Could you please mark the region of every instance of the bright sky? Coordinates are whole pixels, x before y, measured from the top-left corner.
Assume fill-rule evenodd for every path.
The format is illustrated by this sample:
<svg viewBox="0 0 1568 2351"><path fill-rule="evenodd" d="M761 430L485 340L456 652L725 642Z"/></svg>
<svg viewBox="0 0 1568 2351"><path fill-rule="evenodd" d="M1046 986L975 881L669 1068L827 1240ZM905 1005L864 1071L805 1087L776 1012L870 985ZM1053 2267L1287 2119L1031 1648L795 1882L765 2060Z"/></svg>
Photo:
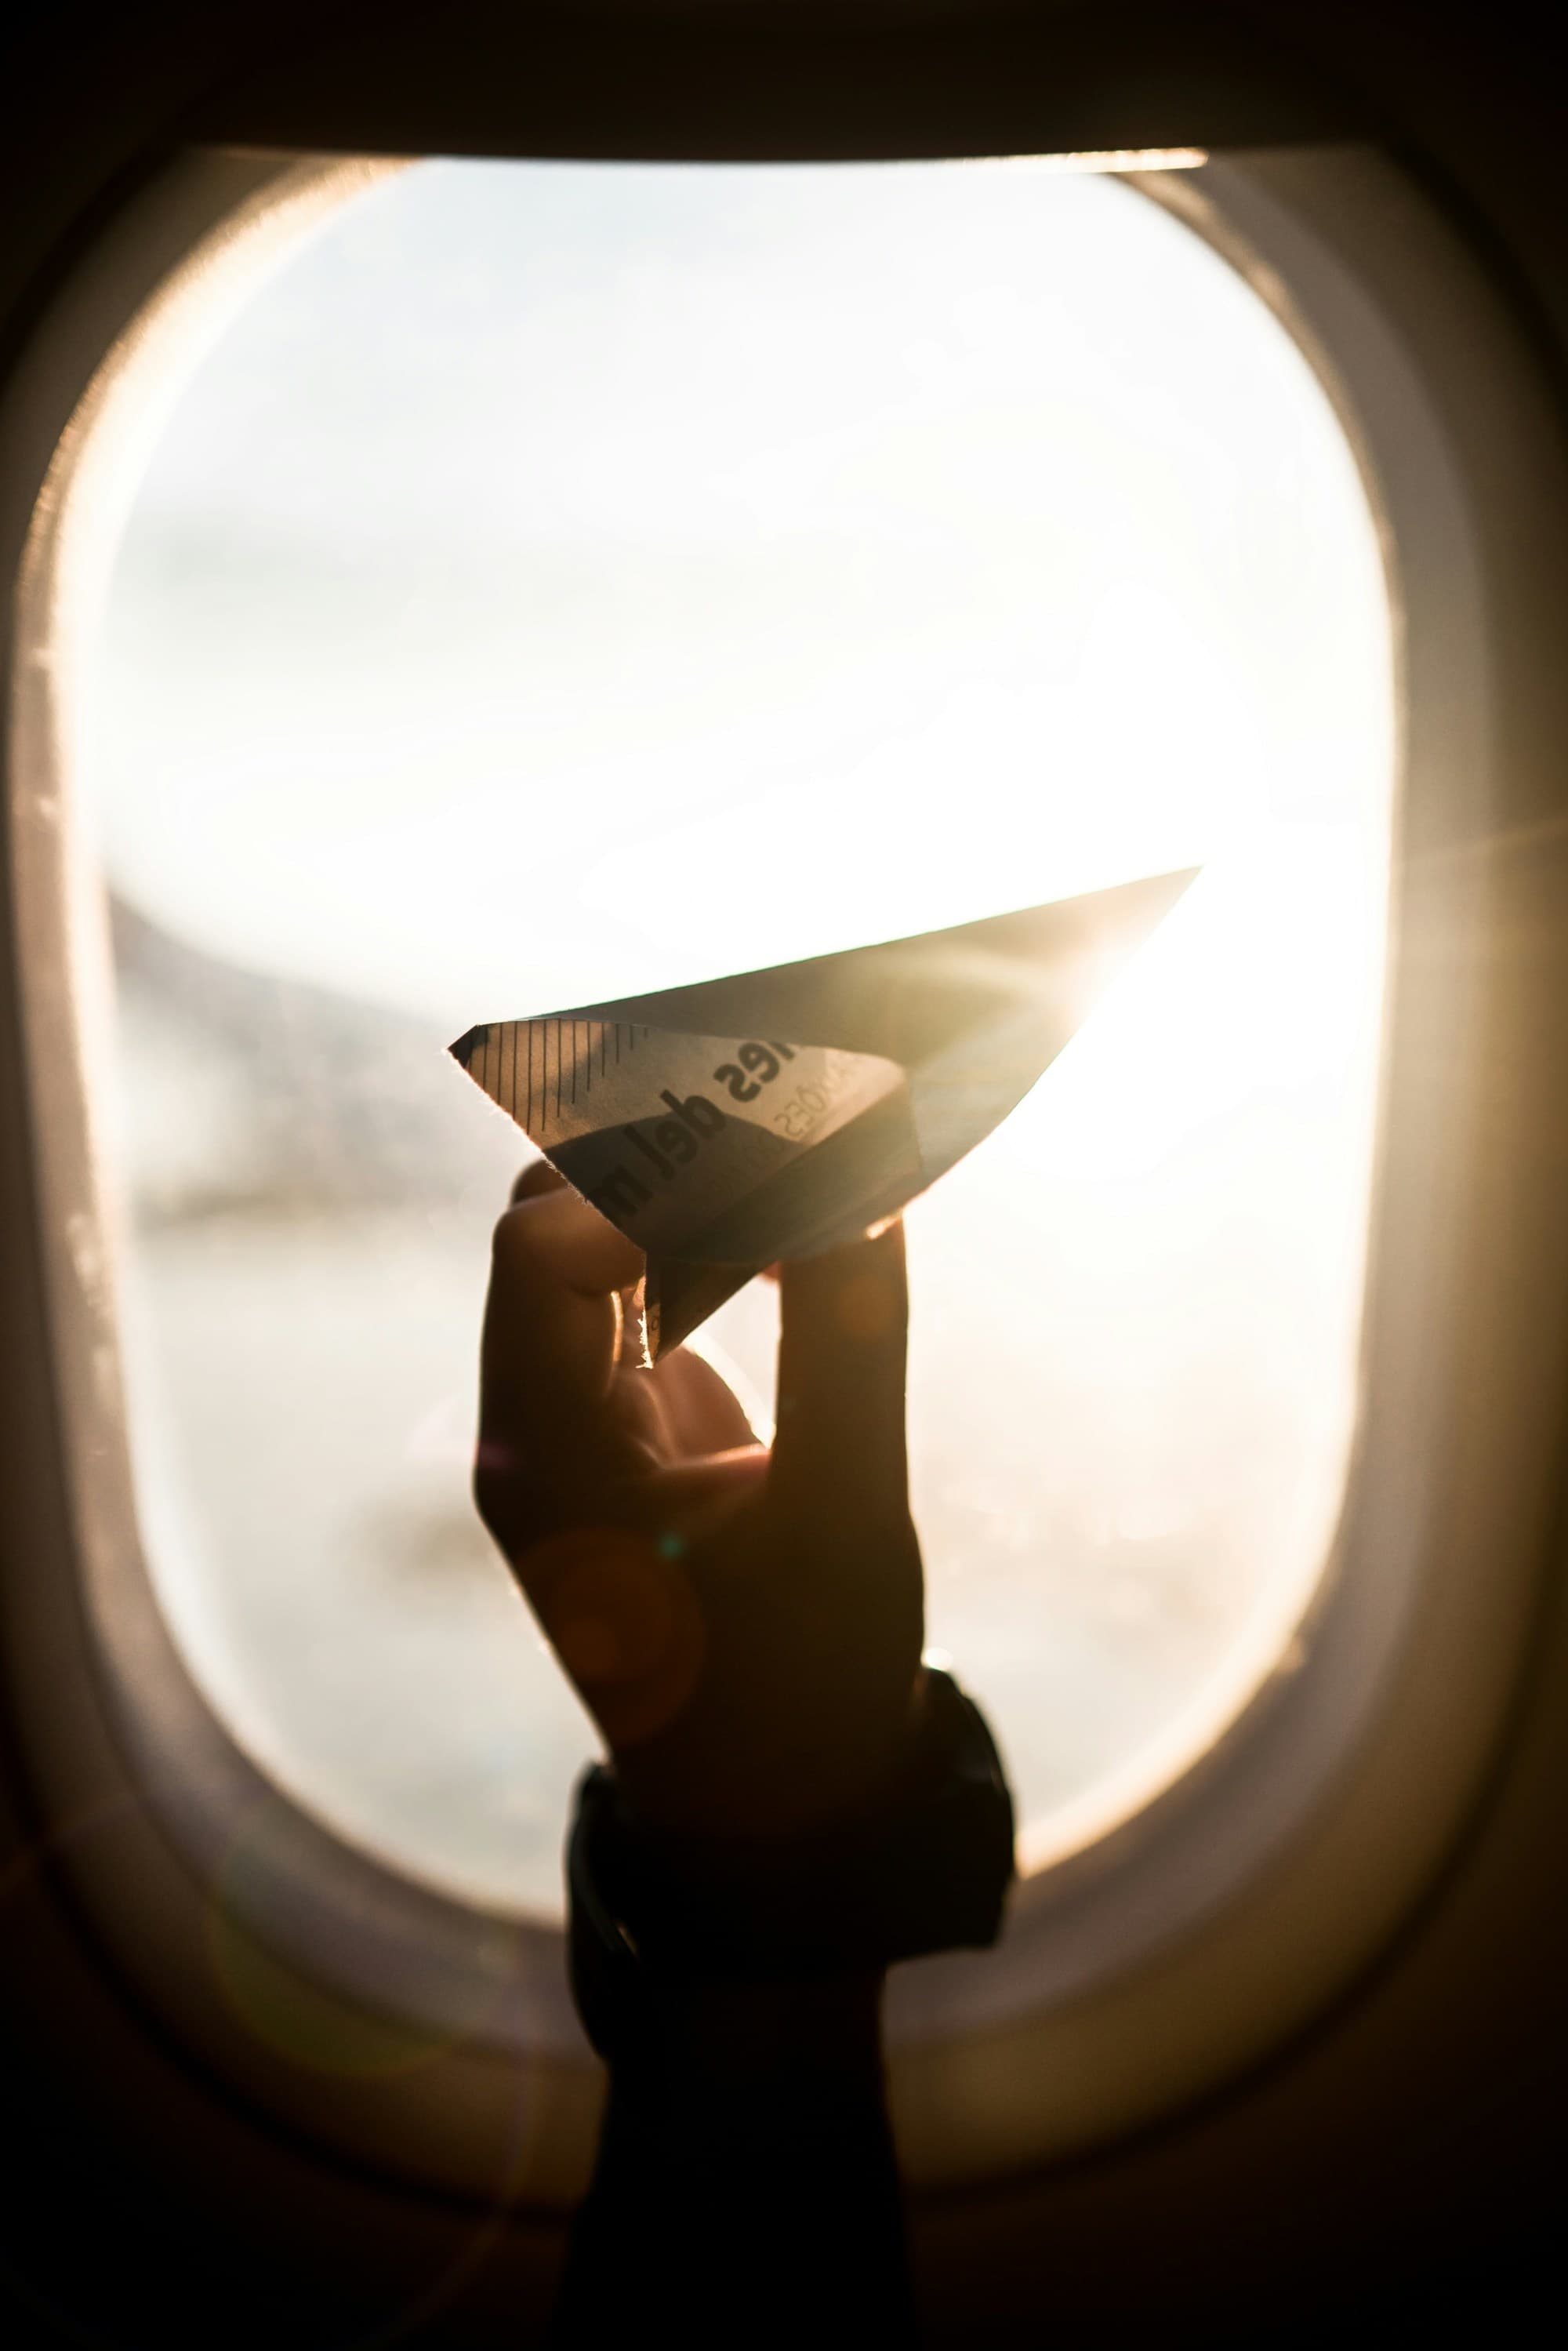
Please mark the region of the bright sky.
<svg viewBox="0 0 1568 2351"><path fill-rule="evenodd" d="M91 675L83 773L112 884L172 932L217 956L414 1013L437 1048L471 1025L904 934L1195 861L1202 877L1026 1103L913 1213L912 1464L937 1640L953 1647L998 1725L1037 1859L1128 1808L1204 1746L1280 1653L1320 1572L1340 1498L1354 1412L1393 759L1390 631L1374 526L1343 432L1300 350L1249 287L1197 237L1130 187L1016 164L768 169L437 163L393 178L339 213L254 298L192 379L134 503ZM172 1612L257 1755L337 1820L435 1876L516 1893L517 1792L543 1810L527 1898L552 1901L559 1809L517 1740L558 1735L559 1794L581 1754L581 1723L526 1679L520 1611L473 1628L384 1592L374 1639L343 1512L361 1511L366 1562L387 1545L393 1405L372 1395L359 1471L321 1437L348 1386L405 1376L414 1422L445 1384L465 1427L477 1308L444 1259L430 1279L446 1337L402 1311L406 1270L435 1232L423 1207L401 1239L396 1296L384 1238L193 1223L158 1242L191 1460L221 1539ZM718 1332L761 1386L771 1344L747 1290ZM456 1541L477 1547L460 1445L439 1491ZM482 1281L488 1199L474 1236L452 1224L452 1264ZM248 1467L260 1430L283 1446L258 1516ZM241 1363L256 1394L226 1395L224 1363ZM320 1326L301 1368L299 1300Z"/></svg>
<svg viewBox="0 0 1568 2351"><path fill-rule="evenodd" d="M1196 858L1234 859L1278 824L1337 824L1386 789L1386 622L1373 533L1344 441L1301 353L1241 281L1193 235L1126 186L1018 165L700 170L433 163L411 171L346 208L255 298L193 380L146 476L120 557L88 764L117 886L192 943L421 1012L440 1030L930 926Z"/></svg>

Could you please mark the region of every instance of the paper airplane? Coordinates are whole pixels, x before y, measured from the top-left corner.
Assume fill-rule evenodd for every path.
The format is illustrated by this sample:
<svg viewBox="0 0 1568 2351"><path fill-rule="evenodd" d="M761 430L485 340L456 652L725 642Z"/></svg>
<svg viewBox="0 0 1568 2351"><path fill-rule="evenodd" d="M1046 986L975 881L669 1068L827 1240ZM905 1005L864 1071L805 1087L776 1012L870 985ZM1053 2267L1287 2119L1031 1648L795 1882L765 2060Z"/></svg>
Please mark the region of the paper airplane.
<svg viewBox="0 0 1568 2351"><path fill-rule="evenodd" d="M1195 877L1189 869L938 931L732 977L471 1029L449 1050L477 1084L508 1113L575 1188L647 1254L645 1307L650 1355L674 1346L758 1270L781 1259L808 1256L841 1245L901 1209L982 1140L1030 1090L1076 1030L1107 978L1160 921Z"/></svg>

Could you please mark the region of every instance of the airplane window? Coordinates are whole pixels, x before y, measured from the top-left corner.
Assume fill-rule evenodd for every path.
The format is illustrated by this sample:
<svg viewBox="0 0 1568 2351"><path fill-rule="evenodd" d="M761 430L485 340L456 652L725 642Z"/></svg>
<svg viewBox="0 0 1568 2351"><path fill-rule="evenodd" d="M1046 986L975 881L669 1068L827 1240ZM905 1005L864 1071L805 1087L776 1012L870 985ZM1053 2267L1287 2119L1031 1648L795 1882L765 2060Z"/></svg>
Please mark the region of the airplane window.
<svg viewBox="0 0 1568 2351"><path fill-rule="evenodd" d="M1329 1552L1354 1421L1393 768L1391 634L1373 517L1331 401L1284 327L1231 266L1135 187L1020 163L888 168L420 164L347 204L256 294L188 382L140 482L89 670L79 768L112 921L124 1343L143 1530L157 1592L192 1672L247 1750L299 1803L399 1867L470 1900L555 1913L567 1792L593 1740L470 1509L468 1461L487 1236L523 1149L443 1051L469 1025L894 935L1196 862L1202 877L1020 1110L911 1214L913 1471L931 1583L930 1631L987 1703L1019 1790L1025 1863L1040 1865L1120 1820L1201 1752L1289 1650ZM766 1415L775 1302L754 1284L700 1335Z"/></svg>

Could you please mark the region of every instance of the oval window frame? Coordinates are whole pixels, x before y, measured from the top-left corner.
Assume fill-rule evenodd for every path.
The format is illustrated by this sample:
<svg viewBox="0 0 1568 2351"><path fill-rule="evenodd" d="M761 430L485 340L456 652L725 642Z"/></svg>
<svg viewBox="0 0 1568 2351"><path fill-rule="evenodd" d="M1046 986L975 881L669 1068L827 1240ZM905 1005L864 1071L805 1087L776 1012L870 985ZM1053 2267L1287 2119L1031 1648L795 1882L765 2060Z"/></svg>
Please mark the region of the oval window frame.
<svg viewBox="0 0 1568 2351"><path fill-rule="evenodd" d="M1382 531L1399 644L1401 736L1392 940L1363 1358L1364 1412L1333 1562L1297 1648L1207 1755L1129 1822L1022 1886L1003 1949L903 1970L890 1999L890 2085L905 2173L933 2189L1039 2164L1133 2129L1232 2078L1319 2014L1385 1947L1455 1847L1504 1734L1548 1554L1566 1279L1549 1155L1531 1151L1531 1081L1545 1070L1540 1019L1562 952L1517 953L1538 807L1509 732L1552 691L1528 618L1559 592L1567 499L1554 422L1521 334L1461 241L1393 163L1364 148L1236 155L1192 173L1134 176L1246 274L1313 360L1356 449ZM9 384L0 527L15 580L7 799L37 1257L37 1354L55 1406L57 1531L6 1587L13 1705L40 1822L61 1875L126 1980L186 2048L270 2113L361 2162L459 2193L568 2204L587 2179L602 2091L566 1997L559 1931L491 1917L410 1885L281 1800L238 1750L180 1665L139 1553L119 1391L111 1251L97 1179L89 1077L104 998L103 931L68 841L69 632L113 535L115 469L155 422L176 360L319 209L397 162L206 152L184 155L128 205L60 290ZM1466 1395L1462 1366L1482 1359L1491 1373L1483 1400ZM327 2072L300 2052L337 2047Z"/></svg>

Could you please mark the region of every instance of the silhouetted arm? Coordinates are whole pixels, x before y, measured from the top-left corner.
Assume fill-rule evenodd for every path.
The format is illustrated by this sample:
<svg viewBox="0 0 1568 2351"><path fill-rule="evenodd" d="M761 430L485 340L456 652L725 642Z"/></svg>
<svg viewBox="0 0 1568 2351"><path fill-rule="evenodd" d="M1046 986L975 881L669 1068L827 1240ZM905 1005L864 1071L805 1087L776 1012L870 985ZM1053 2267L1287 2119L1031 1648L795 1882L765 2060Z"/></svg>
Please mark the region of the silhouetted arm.
<svg viewBox="0 0 1568 2351"><path fill-rule="evenodd" d="M683 2342L811 2347L814 2335L896 2346L914 2338L897 2182L883 2100L878 2022L884 1944L854 1916L926 1719L921 1558L908 1508L904 1426L906 1299L902 1229L781 1270L778 1437L765 1449L723 1381L685 1349L648 1365L636 1317L641 1253L543 1165L527 1172L497 1231L483 1348L476 1498L544 1629L602 1732L612 1767L594 1782L622 1822L623 1881L598 1944L629 1961L609 1991L578 2003L612 2077L595 2182L576 2231L559 2322L564 2342L612 2346L629 2326ZM679 1900L665 1902L671 1853L692 1864Z"/></svg>
<svg viewBox="0 0 1568 2351"><path fill-rule="evenodd" d="M915 2342L899 2189L883 2099L879 2028L881 1978L870 1976L782 1986L704 1985L662 1998L653 2062L632 2081L612 2077L593 2186L575 2225L554 2338L564 2347L610 2344L657 2315L685 2344L808 2346L822 2338L897 2347Z"/></svg>

